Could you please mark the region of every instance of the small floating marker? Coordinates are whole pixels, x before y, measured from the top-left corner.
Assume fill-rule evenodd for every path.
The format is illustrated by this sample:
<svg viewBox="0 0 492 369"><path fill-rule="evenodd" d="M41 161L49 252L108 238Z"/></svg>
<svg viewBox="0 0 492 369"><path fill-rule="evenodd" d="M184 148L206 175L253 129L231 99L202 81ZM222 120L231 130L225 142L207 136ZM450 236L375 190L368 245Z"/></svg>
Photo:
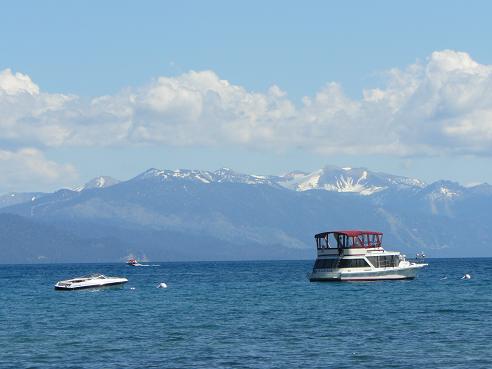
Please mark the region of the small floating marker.
<svg viewBox="0 0 492 369"><path fill-rule="evenodd" d="M466 274L460 279L464 279L467 280L471 279L471 275L470 274Z"/></svg>
<svg viewBox="0 0 492 369"><path fill-rule="evenodd" d="M130 290L135 290L135 287L131 287Z"/></svg>
<svg viewBox="0 0 492 369"><path fill-rule="evenodd" d="M156 287L159 288L167 288L167 284L163 282L161 283Z"/></svg>

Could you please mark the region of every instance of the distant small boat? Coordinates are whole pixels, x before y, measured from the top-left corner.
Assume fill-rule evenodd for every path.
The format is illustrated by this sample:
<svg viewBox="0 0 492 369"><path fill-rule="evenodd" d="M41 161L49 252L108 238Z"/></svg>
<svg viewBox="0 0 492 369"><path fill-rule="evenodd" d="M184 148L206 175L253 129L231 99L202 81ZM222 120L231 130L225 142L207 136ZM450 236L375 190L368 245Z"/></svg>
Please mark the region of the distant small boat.
<svg viewBox="0 0 492 369"><path fill-rule="evenodd" d="M128 265L133 266L140 266L143 264L141 264L134 258L132 258L127 261L127 263Z"/></svg>
<svg viewBox="0 0 492 369"><path fill-rule="evenodd" d="M55 289L60 290L70 290L92 288L111 286L123 284L129 281L128 279L120 277L110 277L100 274L95 274L88 276L80 277L72 279L60 281L55 284Z"/></svg>

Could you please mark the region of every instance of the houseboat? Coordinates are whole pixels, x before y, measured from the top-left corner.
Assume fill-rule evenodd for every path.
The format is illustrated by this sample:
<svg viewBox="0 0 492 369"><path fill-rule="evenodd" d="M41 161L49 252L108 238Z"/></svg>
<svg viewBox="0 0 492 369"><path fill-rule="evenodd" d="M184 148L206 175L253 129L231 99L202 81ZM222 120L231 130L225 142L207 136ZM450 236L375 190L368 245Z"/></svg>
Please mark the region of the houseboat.
<svg viewBox="0 0 492 369"><path fill-rule="evenodd" d="M363 281L415 279L417 271L429 264L421 262L409 262L404 255L397 251L387 251L383 249L382 244L383 233L379 232L358 230L343 230L319 233L315 235L317 250L317 258L309 277L310 281Z"/></svg>

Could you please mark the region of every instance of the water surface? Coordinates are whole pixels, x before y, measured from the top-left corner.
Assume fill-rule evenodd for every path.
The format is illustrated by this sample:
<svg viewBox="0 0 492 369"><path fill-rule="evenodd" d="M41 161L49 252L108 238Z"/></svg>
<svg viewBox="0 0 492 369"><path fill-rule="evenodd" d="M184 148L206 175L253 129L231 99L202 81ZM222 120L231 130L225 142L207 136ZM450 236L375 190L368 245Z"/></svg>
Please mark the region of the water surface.
<svg viewBox="0 0 492 369"><path fill-rule="evenodd" d="M311 283L305 278L312 265L311 261L167 263L152 267L129 267L123 264L0 265L0 368L13 368L268 368L492 368L492 259L436 259L412 281L337 283ZM96 290L56 291L52 288L56 281L87 274L93 272L126 277L130 280L124 287ZM168 289L155 288L161 282L167 283ZM459 279L466 273L473 275L471 280Z"/></svg>

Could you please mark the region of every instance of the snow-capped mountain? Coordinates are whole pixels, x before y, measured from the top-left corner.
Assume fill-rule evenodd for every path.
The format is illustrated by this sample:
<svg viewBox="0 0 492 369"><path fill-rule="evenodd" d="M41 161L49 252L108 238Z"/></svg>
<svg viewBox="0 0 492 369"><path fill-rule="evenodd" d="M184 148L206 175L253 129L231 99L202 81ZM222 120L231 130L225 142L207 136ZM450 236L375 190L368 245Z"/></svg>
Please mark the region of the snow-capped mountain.
<svg viewBox="0 0 492 369"><path fill-rule="evenodd" d="M279 178L278 184L290 189L298 191L303 191L317 189L338 192L346 192L357 193L361 195L371 195L389 189L405 189L414 188L419 189L424 187L425 185L421 180L370 171L364 168L340 168L333 166L328 166L324 168L311 173L293 172Z"/></svg>
<svg viewBox="0 0 492 369"><path fill-rule="evenodd" d="M79 192L86 190L98 188L106 188L114 185L120 183L120 181L111 177L107 176L100 176L94 178L88 182L81 186L75 188L74 191Z"/></svg>
<svg viewBox="0 0 492 369"><path fill-rule="evenodd" d="M298 171L291 172L281 176L261 175L252 175L239 173L227 168L222 168L215 171L206 171L182 169L173 171L152 168L132 179L139 180L153 178L158 178L162 181L169 181L175 179L183 179L205 183L239 183L255 185L261 184L284 188L295 191L320 190L357 193L361 195L371 195L389 189L420 189L426 186L421 180L370 171L364 168L340 168L332 166L328 166L322 169L309 173Z"/></svg>
<svg viewBox="0 0 492 369"><path fill-rule="evenodd" d="M271 176L264 176L250 175L236 172L228 168L224 168L214 171L191 170L187 169L167 170L152 168L133 178L132 181L152 179L157 179L164 182L180 179L185 180L196 181L202 183L228 183L259 184L275 185Z"/></svg>

